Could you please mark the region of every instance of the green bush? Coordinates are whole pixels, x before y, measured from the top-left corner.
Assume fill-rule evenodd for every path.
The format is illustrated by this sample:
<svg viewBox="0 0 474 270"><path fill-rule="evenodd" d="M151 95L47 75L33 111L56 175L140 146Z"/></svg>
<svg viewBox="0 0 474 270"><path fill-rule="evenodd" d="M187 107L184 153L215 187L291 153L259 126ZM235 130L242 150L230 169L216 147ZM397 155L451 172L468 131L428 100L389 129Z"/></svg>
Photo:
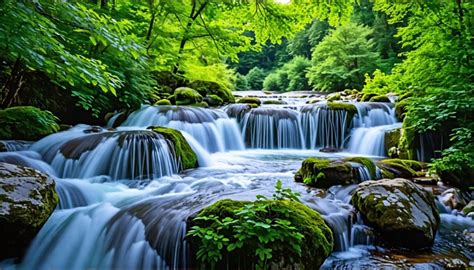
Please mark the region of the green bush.
<svg viewBox="0 0 474 270"><path fill-rule="evenodd" d="M59 131L58 118L48 111L43 111L35 107L29 106L18 106L0 110L0 139L10 140L8 139L23 140L37 140L56 132Z"/></svg>
<svg viewBox="0 0 474 270"><path fill-rule="evenodd" d="M266 73L263 69L257 67L253 67L246 76L246 77L248 84L249 90L262 90L263 88L263 82L267 74Z"/></svg>

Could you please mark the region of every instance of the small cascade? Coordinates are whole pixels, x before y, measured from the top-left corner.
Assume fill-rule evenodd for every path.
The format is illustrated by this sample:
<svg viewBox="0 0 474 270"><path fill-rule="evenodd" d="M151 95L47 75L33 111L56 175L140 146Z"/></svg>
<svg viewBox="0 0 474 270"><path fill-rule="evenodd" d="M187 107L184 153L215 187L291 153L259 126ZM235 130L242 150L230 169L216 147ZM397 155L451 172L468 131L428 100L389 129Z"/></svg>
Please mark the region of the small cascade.
<svg viewBox="0 0 474 270"><path fill-rule="evenodd" d="M375 156L386 156L384 145L385 133L391 130L396 129L401 127L401 123L398 122L395 115L393 104L389 103L368 102L364 103L354 103L358 112L354 118L354 127L351 132L351 137L348 146L348 151L352 153Z"/></svg>
<svg viewBox="0 0 474 270"><path fill-rule="evenodd" d="M242 131L246 144L251 148L266 149L280 149L284 148L303 149L303 139L298 117L298 112L287 109L282 109L261 107L246 112L241 121Z"/></svg>
<svg viewBox="0 0 474 270"><path fill-rule="evenodd" d="M128 118L122 125L124 127L135 127L164 126L169 127L186 132L202 145L203 148L212 153L233 150L243 150L244 146L241 134L240 134L237 122L233 119L229 118L226 113L220 110L215 110L195 107L175 106L143 106L141 109L131 114Z"/></svg>
<svg viewBox="0 0 474 270"><path fill-rule="evenodd" d="M30 146L33 143L29 141L17 140L0 140L0 151L2 151L2 147L3 147L3 151L11 152L16 151L20 151L27 150Z"/></svg>
<svg viewBox="0 0 474 270"><path fill-rule="evenodd" d="M325 103L318 103L316 104L303 106L301 109L301 122L303 133L305 140L306 147L310 149L321 148L335 148L342 149L347 138L351 120L347 111L343 110L336 110L332 109Z"/></svg>
<svg viewBox="0 0 474 270"><path fill-rule="evenodd" d="M102 132L87 134L74 132L63 134L64 139L56 141L56 146L49 148L49 138L36 144L32 148L38 149L39 153L45 153L45 157L61 178L85 178L102 175L109 176L112 180L125 179L152 179L176 173L179 167L175 158L172 143L168 141L161 135L152 131L140 130L129 131Z"/></svg>
<svg viewBox="0 0 474 270"><path fill-rule="evenodd" d="M104 198L103 194L92 188L90 183L80 180L66 179L68 180L60 179L55 179L56 185L56 190L59 196L59 203L57 207L59 209L69 209L79 207L87 206L102 201Z"/></svg>
<svg viewBox="0 0 474 270"><path fill-rule="evenodd" d="M354 170L356 171L356 174L359 178L360 183L361 182L371 180L373 180L369 170L367 167L359 163L355 162L349 162Z"/></svg>
<svg viewBox="0 0 474 270"><path fill-rule="evenodd" d="M52 176L56 176L55 170L47 163L41 160L41 155L36 152L32 151L19 151L15 152L0 152L0 162L3 162L33 168L44 173L48 174Z"/></svg>
<svg viewBox="0 0 474 270"><path fill-rule="evenodd" d="M359 212L356 215L355 222L352 226L351 230L350 245L352 247L358 245L364 245L366 246L373 245L375 241L374 230L374 229L364 224L361 216Z"/></svg>

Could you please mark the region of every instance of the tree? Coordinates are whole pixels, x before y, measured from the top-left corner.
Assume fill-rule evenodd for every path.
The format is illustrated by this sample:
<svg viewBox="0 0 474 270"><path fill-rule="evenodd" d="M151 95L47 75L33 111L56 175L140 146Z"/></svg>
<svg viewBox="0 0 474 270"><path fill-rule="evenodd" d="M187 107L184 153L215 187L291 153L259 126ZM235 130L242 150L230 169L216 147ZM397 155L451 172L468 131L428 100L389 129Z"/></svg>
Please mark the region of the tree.
<svg viewBox="0 0 474 270"><path fill-rule="evenodd" d="M295 91L308 90L309 88L308 81L306 77L306 73L311 64L309 60L301 56L297 56L287 63L283 65L283 67L276 69L268 75L265 79L263 83L263 90L282 91Z"/></svg>
<svg viewBox="0 0 474 270"><path fill-rule="evenodd" d="M246 76L248 84L249 89L252 90L259 90L263 89L263 82L266 76L266 72L262 69L257 67L254 67L254 68L250 70L248 74Z"/></svg>
<svg viewBox="0 0 474 270"><path fill-rule="evenodd" d="M313 50L312 61L313 65L309 70L307 75L311 86L316 90L325 91L338 91L346 89L361 89L364 81L364 74L373 72L376 68L379 55L374 48L374 43L370 37L373 32L370 28L353 23L349 23L334 30L319 43Z"/></svg>

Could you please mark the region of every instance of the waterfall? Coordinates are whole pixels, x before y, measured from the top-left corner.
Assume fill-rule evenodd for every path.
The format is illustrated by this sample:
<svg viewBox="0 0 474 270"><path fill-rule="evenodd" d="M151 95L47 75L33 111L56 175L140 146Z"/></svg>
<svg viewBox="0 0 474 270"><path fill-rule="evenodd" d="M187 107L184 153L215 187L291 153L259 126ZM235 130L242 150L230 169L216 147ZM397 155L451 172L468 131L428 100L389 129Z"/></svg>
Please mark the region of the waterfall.
<svg viewBox="0 0 474 270"><path fill-rule="evenodd" d="M324 103L320 103L316 104L303 106L301 109L301 120L303 132L305 139L306 147L312 149L321 147L326 148L342 148L346 140L347 139L350 119L347 111L343 110L333 110Z"/></svg>
<svg viewBox="0 0 474 270"><path fill-rule="evenodd" d="M125 179L152 179L176 173L180 167L175 158L172 143L168 141L161 135L152 131L143 130L104 132L87 134L74 130L69 133L56 134L56 146L50 147L50 137L44 141L40 141L31 147L44 155L56 172L59 177L66 178L85 178L102 175L109 176L112 180Z"/></svg>
<svg viewBox="0 0 474 270"><path fill-rule="evenodd" d="M358 112L354 118L354 127L351 132L351 137L348 146L348 152L373 156L386 156L384 145L384 141L385 133L391 130L401 127L401 123L397 121L394 110L393 105L390 103L366 102L368 103L353 103L356 105Z"/></svg>
<svg viewBox="0 0 474 270"><path fill-rule="evenodd" d="M56 173L55 170L47 163L41 160L41 156L39 153L32 151L20 151L16 152L0 152L0 162L9 163L33 168L37 170L55 177Z"/></svg>
<svg viewBox="0 0 474 270"><path fill-rule="evenodd" d="M33 142L28 141L18 140L0 140L0 150L2 145L3 145L4 149L5 150L9 152L27 150L32 143Z"/></svg>
<svg viewBox="0 0 474 270"><path fill-rule="evenodd" d="M247 145L252 148L275 149L289 148L298 149L303 148L303 140L302 131L299 123L298 112L292 110L262 107L261 108L253 109L245 114L242 118L241 123L243 136Z"/></svg>
<svg viewBox="0 0 474 270"><path fill-rule="evenodd" d="M194 107L176 106L143 106L141 109L131 114L128 118L122 125L122 127L137 127L160 126L165 126L186 132L202 145L203 148L212 153L234 150L240 150L244 149L243 141L237 123L234 119L230 119L224 111Z"/></svg>

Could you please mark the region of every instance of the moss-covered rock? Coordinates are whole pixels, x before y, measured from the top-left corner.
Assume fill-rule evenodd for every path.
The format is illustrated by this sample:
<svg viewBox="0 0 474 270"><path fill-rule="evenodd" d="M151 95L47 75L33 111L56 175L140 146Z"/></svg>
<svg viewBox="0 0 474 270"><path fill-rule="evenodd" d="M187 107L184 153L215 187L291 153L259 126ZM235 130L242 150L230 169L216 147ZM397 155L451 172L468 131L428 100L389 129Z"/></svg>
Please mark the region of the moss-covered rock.
<svg viewBox="0 0 474 270"><path fill-rule="evenodd" d="M262 105L261 104L261 100L259 98L251 97L241 97L243 98L239 98L236 103L252 104L256 104L258 106Z"/></svg>
<svg viewBox="0 0 474 270"><path fill-rule="evenodd" d="M209 104L203 101L201 102L196 103L192 104L189 104L189 106L198 107L204 108L208 108L209 106Z"/></svg>
<svg viewBox="0 0 474 270"><path fill-rule="evenodd" d="M424 164L418 161L413 160L399 159L385 159L377 162L377 166L382 170L382 175L386 178L410 178L417 177L425 175L425 172L423 172Z"/></svg>
<svg viewBox="0 0 474 270"><path fill-rule="evenodd" d="M172 105L171 101L167 99L160 99L162 100L158 100L155 104L156 105Z"/></svg>
<svg viewBox="0 0 474 270"><path fill-rule="evenodd" d="M201 102L203 99L201 95L198 92L191 88L187 87L178 87L174 92L175 105L186 105L195 104Z"/></svg>
<svg viewBox="0 0 474 270"><path fill-rule="evenodd" d="M260 212L261 218L275 220L279 218L290 221L290 226L294 226L304 237L301 247L301 257L294 253L287 243L283 243L279 241L269 241L266 247L272 249L272 261L268 263L278 268L280 266L302 266L303 269L318 269L333 250L334 242L332 232L323 219L320 214L308 207L298 202L283 200L269 201L255 202L265 208L266 212ZM244 241L242 249L229 252L225 249L222 250L224 261L218 263L215 269L224 269L229 265L235 266L239 265L241 269L250 269L254 266L255 262L252 258L256 258L256 244L250 241ZM217 202L199 212L197 217L210 216L214 216L221 220L227 217L238 219L234 212L251 203L250 202L225 199ZM188 220L188 229L196 225L202 228L206 228L218 226L215 221L192 218ZM235 236L229 231L222 231L225 237L232 242L236 241ZM190 239L192 255L197 249L197 243L196 239ZM291 215L282 215L278 209L288 209Z"/></svg>
<svg viewBox="0 0 474 270"><path fill-rule="evenodd" d="M471 200L463 209L462 211L464 215L471 217L473 220L474 218L474 200Z"/></svg>
<svg viewBox="0 0 474 270"><path fill-rule="evenodd" d="M268 105L272 104L277 105L283 105L288 103L282 100L266 100L262 102L264 103L262 104L268 104Z"/></svg>
<svg viewBox="0 0 474 270"><path fill-rule="evenodd" d="M384 137L384 146L385 152L389 157L393 158L397 158L398 156L398 147L401 135L401 129L400 128L396 129L395 129L385 132ZM396 152L392 151L389 150L393 148L395 148Z"/></svg>
<svg viewBox="0 0 474 270"><path fill-rule="evenodd" d="M388 97L384 95L376 95L378 96L374 96L369 99L369 102L384 102L389 103L391 102L389 98L390 97Z"/></svg>
<svg viewBox="0 0 474 270"><path fill-rule="evenodd" d="M367 102L373 97L379 95L375 93L366 93L362 95L360 99L361 102Z"/></svg>
<svg viewBox="0 0 474 270"><path fill-rule="evenodd" d="M308 185L319 188L328 188L334 185L347 185L357 183L359 182L359 178L356 174L349 162L338 160L331 161L331 160L315 158L306 158L303 162L301 167L295 175L295 182L303 182Z"/></svg>
<svg viewBox="0 0 474 270"><path fill-rule="evenodd" d="M56 132L60 129L57 123L58 119L49 111L43 111L37 108L30 106L18 106L0 110L0 139L10 140L8 139L19 140L28 140L32 141L41 139L41 138Z"/></svg>
<svg viewBox="0 0 474 270"><path fill-rule="evenodd" d="M5 163L0 163L0 200L1 204L0 213L0 231L2 242L0 249L0 259L16 257L21 257L31 241L35 236L49 217L55 208L58 202L58 196L55 190L55 184L52 178L31 168Z"/></svg>
<svg viewBox="0 0 474 270"><path fill-rule="evenodd" d="M409 99L404 99L402 100L397 100L395 104L395 113L397 117L399 120L403 120L407 111L407 108L409 103Z"/></svg>
<svg viewBox="0 0 474 270"><path fill-rule="evenodd" d="M370 173L371 179L376 179L376 168L377 170L375 163L371 159L363 157L351 157L349 158L345 158L344 161L358 163L366 167Z"/></svg>
<svg viewBox="0 0 474 270"><path fill-rule="evenodd" d="M224 103L233 103L235 102L235 98L231 90L226 88L215 82L197 80L188 84L188 86L194 89L199 92L202 96L213 95L215 95L222 99Z"/></svg>
<svg viewBox="0 0 474 270"><path fill-rule="evenodd" d="M416 160L417 156L415 146L415 133L412 128L406 127L405 121L404 123L401 132L398 148L399 152L399 156L400 158L405 159Z"/></svg>
<svg viewBox="0 0 474 270"><path fill-rule="evenodd" d="M224 104L224 102L219 96L212 94L211 94L204 97L204 101L211 106L220 106Z"/></svg>
<svg viewBox="0 0 474 270"><path fill-rule="evenodd" d="M176 157L178 160L178 162L183 170L192 168L196 168L198 165L197 155L192 149L189 144L181 133L180 131L171 128L161 127L153 127L153 131L154 131L162 135L167 139L172 142Z"/></svg>
<svg viewBox="0 0 474 270"><path fill-rule="evenodd" d="M326 98L327 101L334 101L341 100L341 93L335 93L328 95Z"/></svg>
<svg viewBox="0 0 474 270"><path fill-rule="evenodd" d="M360 184L354 192L352 196L351 202L360 213L367 224L375 228L380 234L382 239L386 240L388 244L401 247L416 249L430 247L434 240L439 225L440 219L433 195L425 190L420 186L406 179L396 178L398 179L384 179L377 181L367 181Z"/></svg>

